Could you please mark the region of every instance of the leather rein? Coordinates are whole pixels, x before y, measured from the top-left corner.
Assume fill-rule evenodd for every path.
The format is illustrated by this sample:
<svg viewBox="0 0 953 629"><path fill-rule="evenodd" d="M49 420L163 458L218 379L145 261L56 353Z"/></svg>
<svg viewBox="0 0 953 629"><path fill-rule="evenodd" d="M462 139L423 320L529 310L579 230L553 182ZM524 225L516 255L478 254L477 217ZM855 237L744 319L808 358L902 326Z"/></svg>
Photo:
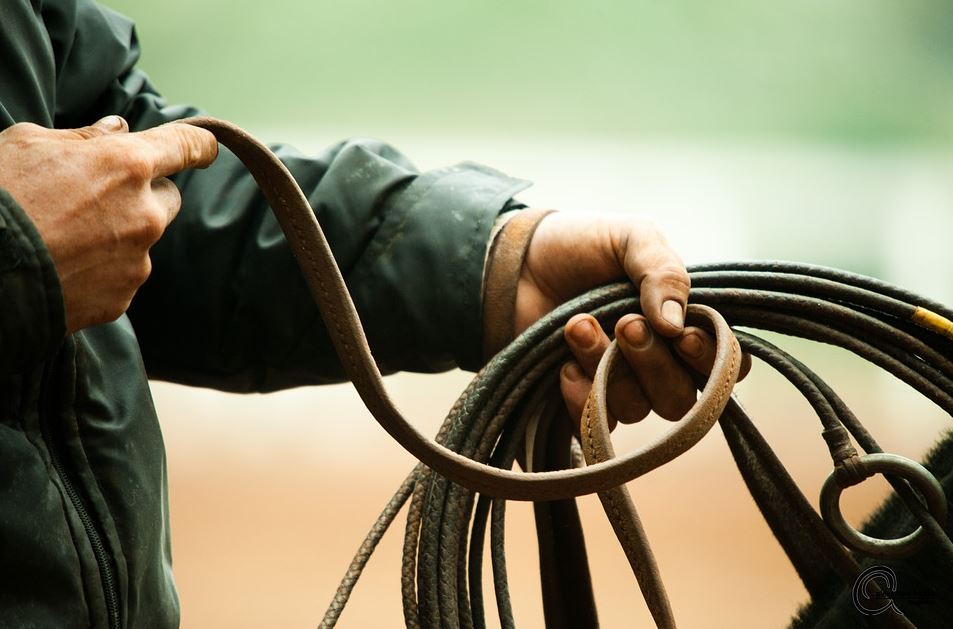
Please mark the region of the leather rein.
<svg viewBox="0 0 953 629"><path fill-rule="evenodd" d="M558 392L558 368L569 357L561 336L562 325L577 312L591 312L608 331L623 313L638 311L638 296L630 284L607 285L562 305L532 326L485 365L453 406L435 441L419 433L390 400L345 283L313 210L289 171L268 148L233 123L200 116L182 121L209 130L247 166L272 208L314 298L344 370L375 419L405 449L420 461L388 504L355 557L320 626L334 626L370 554L402 506L410 499L402 575L405 623L410 627L483 627L481 556L489 520L494 576L501 626L514 626L506 585L502 535L505 500L534 501L540 538L544 604L547 627L597 626L575 496L598 493L658 627L675 627L674 614L626 483L659 467L691 449L718 421L752 494L811 594L833 577L850 584L860 573L860 565L848 549L875 557L904 557L930 540L953 561L953 545L943 529L948 505L938 482L921 464L884 452L835 393L806 366L768 342L728 324L771 330L839 345L894 373L953 416L953 312L941 305L871 279L821 267L781 263L735 263L691 268L692 291L686 319L713 332L717 348L714 366L691 410L660 438L624 455L616 457L609 436L607 389L622 358L614 340L601 359L584 411L579 441L571 435ZM821 495L821 520L732 395L744 350L780 371L809 401L821 420L834 467ZM840 491L877 473L885 473L922 527L898 540L873 539L855 531L839 512ZM814 548L805 550L791 540L795 530L805 531ZM887 626L913 626L901 615L882 616ZM851 438L867 453L859 455ZM526 471L512 471L515 461Z"/></svg>

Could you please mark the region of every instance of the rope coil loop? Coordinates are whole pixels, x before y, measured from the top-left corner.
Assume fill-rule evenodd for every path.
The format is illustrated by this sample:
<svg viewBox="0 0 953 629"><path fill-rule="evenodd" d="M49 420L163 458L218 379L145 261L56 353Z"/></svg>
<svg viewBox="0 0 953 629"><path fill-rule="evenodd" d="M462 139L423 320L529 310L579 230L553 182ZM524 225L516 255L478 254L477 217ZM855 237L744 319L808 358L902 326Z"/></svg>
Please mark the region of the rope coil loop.
<svg viewBox="0 0 953 629"><path fill-rule="evenodd" d="M838 583L849 588L862 570L847 548L877 558L902 558L929 540L946 562L953 564L953 544L946 526L947 505L941 485L925 467L902 457L886 454L836 392L804 363L749 330L763 330L839 346L886 370L953 416L953 309L874 279L824 267L778 262L721 263L692 267L688 320L715 333L715 365L691 411L659 439L624 456L615 458L608 432L607 383L620 354L614 342L602 358L584 412L581 451L587 465L578 467L579 444L572 435L558 386L558 368L570 356L561 329L574 314L591 313L607 331L625 313L640 311L638 295L631 283L607 284L561 305L535 323L481 369L451 409L434 441L420 434L390 400L345 283L311 207L286 167L262 144L233 124L211 118L192 118L184 121L208 129L248 167L272 208L316 302L344 370L373 416L389 434L420 461L388 504L362 543L324 616L321 627L334 627L369 557L403 505L410 500L401 573L404 619L408 628L484 628L482 564L488 530L500 626L516 626L508 596L504 533L505 499L535 500L544 603L548 626L598 626L579 515L573 497L597 491L657 626L675 627L674 614L626 483L674 459L700 440L717 420L750 493L811 596L825 596ZM821 519L732 393L744 350L781 374L809 402L821 423L835 468L821 491ZM921 527L894 541L857 533L844 519L838 504L842 490L878 472L884 474ZM890 626L913 627L903 615L883 617ZM517 461L527 472L512 471Z"/></svg>
<svg viewBox="0 0 953 629"><path fill-rule="evenodd" d="M593 493L620 485L664 464L696 443L717 419L727 402L727 395L737 378L741 351L724 319L712 309L704 306L689 306L688 315L705 320L715 333L717 343L715 364L707 386L684 420L663 440L625 456L579 469L522 473L491 466L474 460L422 435L398 410L388 395L369 346L357 312L327 241L305 196L284 164L263 144L236 125L209 117L194 117L183 121L210 131L244 163L259 184L275 214L319 308L345 372L378 422L400 445L424 464L444 477L483 494L514 500L557 500ZM505 367L505 351L497 355L480 373L492 374Z"/></svg>

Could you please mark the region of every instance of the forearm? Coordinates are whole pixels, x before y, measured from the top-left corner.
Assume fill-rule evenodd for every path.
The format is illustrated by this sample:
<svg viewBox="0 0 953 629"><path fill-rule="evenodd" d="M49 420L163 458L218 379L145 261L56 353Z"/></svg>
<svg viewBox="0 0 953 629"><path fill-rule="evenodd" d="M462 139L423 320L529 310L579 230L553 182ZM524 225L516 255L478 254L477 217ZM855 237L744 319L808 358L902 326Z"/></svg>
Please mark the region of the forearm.
<svg viewBox="0 0 953 629"><path fill-rule="evenodd" d="M391 148L377 142L353 142L340 145L315 158L305 158L284 147L278 151L307 193L348 284L379 366L385 373L399 370L440 371L457 365L473 369L481 365L481 281L483 261L492 223L512 195L527 184L473 164L419 174ZM263 390L341 379L342 373L316 309L273 216L250 177L233 156L225 152L210 170L189 173L179 181L183 192L183 211L153 252L154 272L130 310L149 370L157 377L236 390Z"/></svg>

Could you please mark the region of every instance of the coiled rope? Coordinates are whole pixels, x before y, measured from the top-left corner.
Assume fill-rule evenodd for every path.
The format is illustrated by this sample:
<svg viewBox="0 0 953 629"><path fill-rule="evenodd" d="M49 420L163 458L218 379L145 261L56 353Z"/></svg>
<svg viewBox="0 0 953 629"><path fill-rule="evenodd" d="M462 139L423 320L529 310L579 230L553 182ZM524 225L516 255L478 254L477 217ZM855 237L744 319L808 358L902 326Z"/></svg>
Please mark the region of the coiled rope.
<svg viewBox="0 0 953 629"><path fill-rule="evenodd" d="M727 263L692 267L689 321L714 332L718 352L711 376L699 382L699 401L665 436L637 451L616 459L609 438L606 391L620 357L613 342L601 360L584 413L578 442L573 438L558 390L558 369L570 356L561 334L567 319L588 311L610 332L619 316L639 310L638 296L626 282L596 289L556 308L494 357L475 377L452 408L433 443L418 433L390 402L346 288L312 210L288 171L265 147L232 124L204 117L186 121L210 130L246 164L271 204L311 289L346 372L379 423L420 461L390 500L353 559L320 626L333 627L377 543L409 499L401 575L405 626L485 628L481 574L487 526L500 625L515 627L507 589L504 535L505 499L534 500L540 541L545 614L548 627L593 627L598 625L579 518L572 497L597 491L658 627L674 627L675 619L649 545L625 483L656 468L688 450L718 421L750 492L808 590L817 596L833 578L850 585L861 573L855 554L884 558L906 557L928 543L953 567L953 544L945 530L947 499L935 477L917 462L884 452L836 393L802 362L751 332L731 331L728 325L781 333L842 347L898 377L953 417L953 310L874 279L823 267L778 262ZM778 371L805 397L818 415L834 466L821 494L821 519L731 393L744 350ZM863 536L847 524L838 510L841 490L883 472L921 526L915 532L894 541ZM888 626L913 626L902 614L882 615L877 621ZM517 460L526 472L511 471Z"/></svg>

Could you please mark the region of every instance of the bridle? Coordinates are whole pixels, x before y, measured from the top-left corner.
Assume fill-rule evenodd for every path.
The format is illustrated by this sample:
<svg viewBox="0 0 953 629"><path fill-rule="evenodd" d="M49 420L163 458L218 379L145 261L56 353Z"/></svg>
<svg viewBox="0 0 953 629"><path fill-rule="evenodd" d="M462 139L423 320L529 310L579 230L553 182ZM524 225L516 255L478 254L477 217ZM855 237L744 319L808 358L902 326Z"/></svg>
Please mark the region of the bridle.
<svg viewBox="0 0 953 629"><path fill-rule="evenodd" d="M710 377L698 382L700 394L692 409L658 440L617 458L609 437L606 393L621 358L614 341L601 360L583 414L578 441L572 434L558 391L558 369L568 356L561 330L575 313L590 312L609 331L620 315L640 309L634 286L624 283L601 287L557 307L502 350L481 369L454 405L433 442L418 432L390 400L340 271L308 201L283 164L261 143L233 124L203 116L183 121L209 130L247 166L271 205L317 304L345 372L380 425L420 461L385 508L353 560L320 626L334 626L367 560L402 506L410 499L402 574L405 624L409 627L485 627L482 599L482 561L487 524L501 626L514 626L507 589L503 536L505 500L534 500L540 541L544 605L548 627L585 627L598 625L581 528L573 497L597 492L659 628L676 625L652 551L625 483L657 468L689 450L718 420L747 487L812 596L836 578L849 585L859 577L862 568L850 551L879 558L906 557L929 542L953 564L953 544L945 531L947 501L936 478L916 461L884 452L835 392L807 366L768 341L728 326L768 330L840 346L892 373L953 416L953 310L876 280L828 268L786 263L730 263L693 267L688 321L711 330L717 342L716 359ZM821 492L820 518L732 394L744 350L778 371L807 399L819 417L834 467ZM851 528L839 511L840 492L878 473L884 473L921 525L915 532L896 540L873 539ZM878 620L890 626L913 626L901 614L885 614ZM526 472L511 471L517 460ZM859 455L850 438L866 453Z"/></svg>

